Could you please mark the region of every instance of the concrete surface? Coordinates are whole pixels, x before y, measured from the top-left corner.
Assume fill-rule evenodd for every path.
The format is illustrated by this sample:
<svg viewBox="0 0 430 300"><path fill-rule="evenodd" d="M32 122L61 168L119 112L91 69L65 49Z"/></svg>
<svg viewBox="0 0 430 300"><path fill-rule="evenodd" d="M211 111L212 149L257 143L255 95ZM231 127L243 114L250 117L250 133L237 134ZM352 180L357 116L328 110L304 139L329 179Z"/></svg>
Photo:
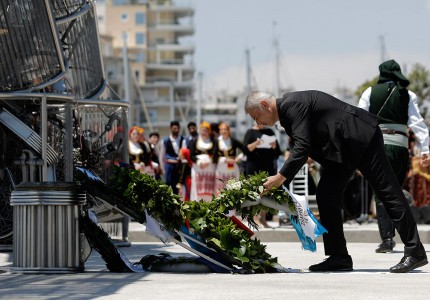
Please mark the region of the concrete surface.
<svg viewBox="0 0 430 300"><path fill-rule="evenodd" d="M344 223L344 231L347 242L352 243L359 242L380 243L380 238L377 223L373 221L369 223L364 223L361 225L355 222L348 222ZM279 222L269 222L269 224L273 228L262 228L255 232L255 236L259 238L263 242L297 242L298 240L297 235L292 226L283 226L279 227ZM146 234L144 225L135 222L131 222L129 236L131 242L155 242L159 240L147 234ZM421 239L423 243L430 243L430 225L425 225L419 224L418 228ZM399 243L401 242L397 234L395 237L395 241Z"/></svg>
<svg viewBox="0 0 430 300"><path fill-rule="evenodd" d="M429 299L430 283L430 264L407 274L390 274L388 268L394 265L403 257L403 247L399 243L392 254L375 254L376 242L348 242L348 248L354 262L354 271L341 273L311 273L306 270L310 265L321 262L325 257L321 240L319 239L316 253L301 250L301 244L297 242L267 242L267 251L273 256L278 257L279 263L285 267L302 270L302 272L296 273L241 275L206 273L202 274L178 273L110 273L98 253L94 251L85 265L85 272L69 274L22 274L10 272L13 253L0 252L0 299L165 299L248 299L320 299ZM145 255L166 252L174 256L191 255L187 250L172 244L165 245L159 242L141 242L132 242L132 247L119 249L134 263ZM266 235L266 231L270 232L267 237L276 237L272 232L283 231L287 229L263 229L260 234ZM374 224L365 224L360 226L362 232L369 231ZM142 229L142 225L132 224L132 233ZM426 226L425 231L420 224L420 232L426 232L430 229ZM429 257L430 246L428 242L425 246ZM370 234L360 234L365 237Z"/></svg>

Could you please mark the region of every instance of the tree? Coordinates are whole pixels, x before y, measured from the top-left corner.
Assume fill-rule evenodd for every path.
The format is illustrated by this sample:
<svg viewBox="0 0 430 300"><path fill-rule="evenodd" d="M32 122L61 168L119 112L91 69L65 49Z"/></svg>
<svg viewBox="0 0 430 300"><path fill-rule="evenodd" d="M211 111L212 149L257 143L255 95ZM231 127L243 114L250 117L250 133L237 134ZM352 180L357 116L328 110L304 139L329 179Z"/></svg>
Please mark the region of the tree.
<svg viewBox="0 0 430 300"><path fill-rule="evenodd" d="M367 88L377 84L377 82L379 78L379 76L377 76L370 80L367 80L362 84L355 90L354 94L358 100L359 99L360 99L363 93Z"/></svg>
<svg viewBox="0 0 430 300"><path fill-rule="evenodd" d="M407 76L410 82L408 89L416 93L419 99L418 105L421 106L423 102L430 99L430 71L426 69L423 65L417 63L413 65L411 72Z"/></svg>

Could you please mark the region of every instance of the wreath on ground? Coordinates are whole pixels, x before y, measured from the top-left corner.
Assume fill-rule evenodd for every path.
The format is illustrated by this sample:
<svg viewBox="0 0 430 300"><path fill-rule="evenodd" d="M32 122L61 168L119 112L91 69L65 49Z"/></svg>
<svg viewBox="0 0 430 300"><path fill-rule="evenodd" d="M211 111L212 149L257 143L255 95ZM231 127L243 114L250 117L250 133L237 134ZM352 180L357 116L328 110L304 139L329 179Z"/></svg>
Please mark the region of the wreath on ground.
<svg viewBox="0 0 430 300"><path fill-rule="evenodd" d="M88 193L104 199L130 215L139 222L145 223L146 219L145 211L152 217L159 221L170 231L182 231L185 225L191 234L195 234L218 252L226 255L230 264L240 267L243 273L255 273L278 272L282 267L277 263L277 259L266 252L266 247L256 238L251 238L250 232L239 227L228 216L233 211L249 222L251 227L259 228L253 221L253 216L258 214L261 209L269 210L273 213L277 212L259 204L242 208L242 204L248 201L259 203L260 196L264 189L263 184L267 177L267 173L261 173L237 180L232 179L227 182L225 187L218 196L214 196L211 202L198 201L182 202L180 196L174 194L170 186L136 170L115 166L111 177L108 183L93 180L85 176L76 176ZM295 210L294 204L289 194L281 188L274 188L264 194L283 206L287 204L291 211Z"/></svg>

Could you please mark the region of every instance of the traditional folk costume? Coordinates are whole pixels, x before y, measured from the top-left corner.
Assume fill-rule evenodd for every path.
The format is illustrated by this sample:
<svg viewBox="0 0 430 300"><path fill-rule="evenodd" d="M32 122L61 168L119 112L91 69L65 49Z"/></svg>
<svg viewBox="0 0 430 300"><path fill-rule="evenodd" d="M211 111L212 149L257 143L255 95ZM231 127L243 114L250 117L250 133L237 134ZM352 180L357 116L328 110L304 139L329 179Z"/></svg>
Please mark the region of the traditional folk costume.
<svg viewBox="0 0 430 300"><path fill-rule="evenodd" d="M215 191L215 172L218 154L217 151L217 144L211 137L204 140L200 137L198 139L191 142L190 145L191 158L194 163L193 163L191 175L191 194L190 196L191 200L198 200L211 201ZM203 168L200 166L205 163L209 163L209 165Z"/></svg>
<svg viewBox="0 0 430 300"><path fill-rule="evenodd" d="M380 74L379 79L377 84L367 89L363 94L357 106L376 115L379 126L383 134L384 147L391 166L396 176L398 183L403 187L409 167L408 133L407 128L411 128L421 146L422 153L429 154L429 134L425 122L420 114L417 102L417 96L412 92L407 89L409 82L403 75L397 62L392 59L383 63L379 66ZM385 249L378 249L377 252L392 251L394 243L395 230L394 225L383 204L376 195L375 199L379 230L381 238L386 245L380 244Z"/></svg>
<svg viewBox="0 0 430 300"><path fill-rule="evenodd" d="M141 169L141 173L147 174L154 177L155 173L154 168L158 167L158 164L152 161L152 150L150 146L147 142L140 142L134 143L129 140L129 155L130 165L133 165L137 169L139 165L144 166L144 170Z"/></svg>
<svg viewBox="0 0 430 300"><path fill-rule="evenodd" d="M184 139L182 135L177 136L176 138L171 135L163 139L163 156L165 176L165 181L167 185L171 186L172 189L175 194L179 193L176 187L179 181L179 167L178 162L179 152L182 146Z"/></svg>
<svg viewBox="0 0 430 300"><path fill-rule="evenodd" d="M191 170L193 163L190 156L190 150L187 148L181 148L180 151L180 157L181 159L179 163L179 181L177 185L178 191L181 190L180 196L181 194L183 201L188 201L190 200L191 188Z"/></svg>
<svg viewBox="0 0 430 300"><path fill-rule="evenodd" d="M216 166L215 179L215 184L216 194L218 194L225 186L228 180L232 178L239 179L240 175L240 171L239 167L237 163L233 163L227 162L227 158L235 159L238 154L238 149L242 152L243 145L235 139L231 138L224 139L221 135L218 138L218 154L219 158Z"/></svg>

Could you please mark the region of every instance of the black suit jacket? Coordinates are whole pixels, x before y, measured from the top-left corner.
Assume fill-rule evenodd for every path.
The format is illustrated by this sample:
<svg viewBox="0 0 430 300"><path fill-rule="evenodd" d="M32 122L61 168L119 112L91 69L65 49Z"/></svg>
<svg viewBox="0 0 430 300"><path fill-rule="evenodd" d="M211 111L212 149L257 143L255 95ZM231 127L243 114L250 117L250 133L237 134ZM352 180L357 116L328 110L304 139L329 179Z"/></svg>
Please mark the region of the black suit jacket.
<svg viewBox="0 0 430 300"><path fill-rule="evenodd" d="M377 120L375 116L359 108L343 102L338 99L320 91L303 91L288 93L276 101L277 108L280 122L294 143L289 157L279 172L286 177L288 183L307 160L308 156L324 165L323 161L330 161L344 164L348 168L355 169L359 163L378 127Z"/></svg>

